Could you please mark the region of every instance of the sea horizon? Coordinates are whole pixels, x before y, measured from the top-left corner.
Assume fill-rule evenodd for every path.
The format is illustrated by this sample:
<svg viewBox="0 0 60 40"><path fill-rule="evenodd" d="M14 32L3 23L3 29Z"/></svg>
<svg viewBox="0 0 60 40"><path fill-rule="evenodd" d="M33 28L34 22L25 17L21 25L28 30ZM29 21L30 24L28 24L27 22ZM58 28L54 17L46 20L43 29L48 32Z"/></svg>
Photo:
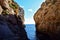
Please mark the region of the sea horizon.
<svg viewBox="0 0 60 40"><path fill-rule="evenodd" d="M34 24L24 24L27 25L36 25Z"/></svg>

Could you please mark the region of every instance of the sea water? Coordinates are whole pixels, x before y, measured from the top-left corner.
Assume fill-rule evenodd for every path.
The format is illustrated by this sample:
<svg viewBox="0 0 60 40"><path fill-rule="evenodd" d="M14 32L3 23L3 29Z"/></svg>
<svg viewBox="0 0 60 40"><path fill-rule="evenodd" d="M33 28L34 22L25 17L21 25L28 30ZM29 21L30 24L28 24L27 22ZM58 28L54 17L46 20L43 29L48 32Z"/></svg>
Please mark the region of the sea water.
<svg viewBox="0 0 60 40"><path fill-rule="evenodd" d="M35 24L26 24L26 28L25 29L27 33L28 38L31 40L36 40L35 31L36 31L35 26Z"/></svg>

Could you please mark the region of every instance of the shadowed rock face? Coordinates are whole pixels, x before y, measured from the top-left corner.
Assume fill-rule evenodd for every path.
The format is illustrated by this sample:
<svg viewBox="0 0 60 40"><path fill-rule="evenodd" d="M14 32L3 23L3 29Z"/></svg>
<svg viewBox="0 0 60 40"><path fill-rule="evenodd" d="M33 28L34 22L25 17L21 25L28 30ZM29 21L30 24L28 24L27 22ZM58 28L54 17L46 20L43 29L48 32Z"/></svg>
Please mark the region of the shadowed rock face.
<svg viewBox="0 0 60 40"><path fill-rule="evenodd" d="M36 34L39 39L44 40L60 40L60 0L46 0L46 1L42 3L41 8L40 7L36 13L35 12L34 18L36 25Z"/></svg>
<svg viewBox="0 0 60 40"><path fill-rule="evenodd" d="M20 7L16 4L18 3L16 3L12 0L0 0L0 40L28 40L25 29L24 30L25 26L23 23L24 23L24 12L23 8Z"/></svg>

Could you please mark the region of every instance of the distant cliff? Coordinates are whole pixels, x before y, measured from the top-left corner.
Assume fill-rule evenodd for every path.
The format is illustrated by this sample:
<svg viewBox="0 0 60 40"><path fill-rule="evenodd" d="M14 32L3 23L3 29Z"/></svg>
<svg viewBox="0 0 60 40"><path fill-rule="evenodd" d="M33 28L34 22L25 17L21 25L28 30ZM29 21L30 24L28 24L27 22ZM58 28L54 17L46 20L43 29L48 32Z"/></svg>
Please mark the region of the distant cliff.
<svg viewBox="0 0 60 40"><path fill-rule="evenodd" d="M60 40L60 0L46 0L46 1L42 3L41 8L40 7L36 13L35 12L34 18L36 25L36 33L37 37L41 40Z"/></svg>
<svg viewBox="0 0 60 40"><path fill-rule="evenodd" d="M24 12L23 8L19 7L19 5L15 2L13 1L15 0L0 0L0 40L28 40L25 29L24 30L25 26L23 23L24 23Z"/></svg>

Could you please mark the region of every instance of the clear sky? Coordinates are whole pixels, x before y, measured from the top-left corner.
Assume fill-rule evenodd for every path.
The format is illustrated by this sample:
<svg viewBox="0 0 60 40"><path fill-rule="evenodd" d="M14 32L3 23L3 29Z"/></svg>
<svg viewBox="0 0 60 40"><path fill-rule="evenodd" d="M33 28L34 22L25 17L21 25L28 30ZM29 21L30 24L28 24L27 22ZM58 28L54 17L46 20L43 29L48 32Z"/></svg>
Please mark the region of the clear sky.
<svg viewBox="0 0 60 40"><path fill-rule="evenodd" d="M19 6L23 8L25 13L24 12L25 16L24 14L25 20L25 22L23 23L28 24L34 24L33 16L35 13L40 7L43 1L44 2L46 0L15 0L19 5Z"/></svg>

